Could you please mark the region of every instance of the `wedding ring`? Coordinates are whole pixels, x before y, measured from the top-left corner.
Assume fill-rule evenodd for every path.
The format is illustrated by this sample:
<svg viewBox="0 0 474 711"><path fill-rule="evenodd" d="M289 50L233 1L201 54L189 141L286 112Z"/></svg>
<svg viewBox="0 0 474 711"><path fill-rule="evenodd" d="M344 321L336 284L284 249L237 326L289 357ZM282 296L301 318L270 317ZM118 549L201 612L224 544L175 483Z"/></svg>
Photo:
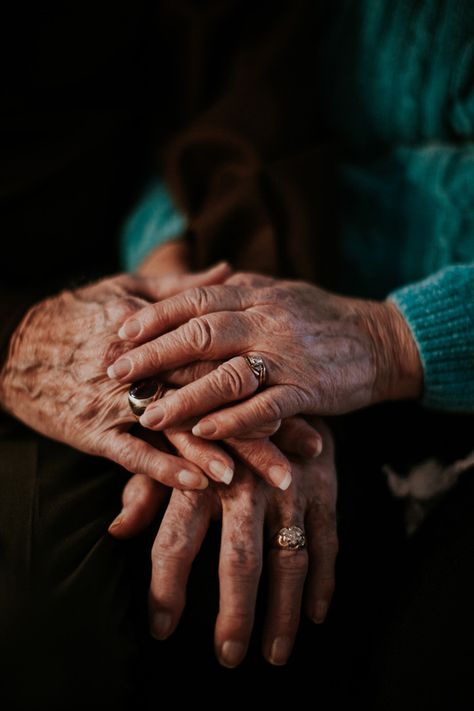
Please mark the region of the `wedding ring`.
<svg viewBox="0 0 474 711"><path fill-rule="evenodd" d="M257 379L259 388L264 386L267 378L267 369L264 361L262 357L257 355L243 355L244 358L248 366Z"/></svg>
<svg viewBox="0 0 474 711"><path fill-rule="evenodd" d="M273 542L276 547L286 550L290 550L294 551L303 549L306 545L306 537L304 531L301 527L294 525L296 526L284 527L279 530L274 537Z"/></svg>
<svg viewBox="0 0 474 711"><path fill-rule="evenodd" d="M146 409L151 403L160 398L163 392L163 387L157 380L143 380L132 384L129 389L128 396L128 401L133 414L138 418L144 413Z"/></svg>

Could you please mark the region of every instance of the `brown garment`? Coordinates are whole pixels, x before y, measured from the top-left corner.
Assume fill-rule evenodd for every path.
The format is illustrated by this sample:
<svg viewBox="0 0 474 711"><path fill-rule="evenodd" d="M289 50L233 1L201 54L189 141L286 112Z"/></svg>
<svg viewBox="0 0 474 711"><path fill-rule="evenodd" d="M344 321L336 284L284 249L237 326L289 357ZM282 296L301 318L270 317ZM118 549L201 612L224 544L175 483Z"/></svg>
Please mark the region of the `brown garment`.
<svg viewBox="0 0 474 711"><path fill-rule="evenodd" d="M163 150L164 177L179 206L189 220L189 233L196 267L202 267L225 258L236 268L330 283L332 268L332 162L334 157L330 149L320 142L317 60L318 35L322 31L324 14L318 3L299 2L261 3L241 20L244 39L235 54L220 95L209 105L205 105Z"/></svg>

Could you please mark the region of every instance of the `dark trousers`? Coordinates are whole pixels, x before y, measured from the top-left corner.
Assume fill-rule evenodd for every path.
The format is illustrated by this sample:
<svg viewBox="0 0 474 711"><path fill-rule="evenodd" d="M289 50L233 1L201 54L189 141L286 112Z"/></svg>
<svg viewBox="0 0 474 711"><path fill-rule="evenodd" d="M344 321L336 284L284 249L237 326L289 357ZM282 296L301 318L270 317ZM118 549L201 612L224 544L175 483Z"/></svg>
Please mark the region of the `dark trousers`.
<svg viewBox="0 0 474 711"><path fill-rule="evenodd" d="M259 695L262 701L280 704L284 693L313 699L316 708L361 700L368 709L468 709L474 707L472 681L474 666L474 471L465 472L412 538L405 538L402 503L391 496L379 468L388 461L400 469L433 454L451 462L474 447L473 417L433 416L414 408L390 406L334 421L338 449L340 550L337 567L337 589L328 620L319 627L303 619L294 654L286 668L272 668L260 657L261 613L246 662L237 670L223 670L213 658L212 629L217 609L218 526L212 529L191 575L187 608L177 632L167 642L156 642L148 636L146 613L150 545L157 525L131 542L117 542L108 535L106 528L120 507L120 495L127 476L106 461L92 458L43 438L6 419L2 425L0 447L0 686L6 709L157 709L165 685L179 702L202 700L209 706L222 706L227 700L217 690L216 682L223 682L229 701L247 703ZM264 609L266 580L264 576L258 607ZM171 674L181 674L183 684L171 683Z"/></svg>

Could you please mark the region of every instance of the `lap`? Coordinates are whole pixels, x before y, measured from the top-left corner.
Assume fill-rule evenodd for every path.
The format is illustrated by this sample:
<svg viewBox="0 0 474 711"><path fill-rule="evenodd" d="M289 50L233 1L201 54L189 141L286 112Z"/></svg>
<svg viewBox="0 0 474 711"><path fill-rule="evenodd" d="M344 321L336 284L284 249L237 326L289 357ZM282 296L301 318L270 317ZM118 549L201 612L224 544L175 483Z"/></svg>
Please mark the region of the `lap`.
<svg viewBox="0 0 474 711"><path fill-rule="evenodd" d="M428 686L438 696L451 688L463 688L466 664L471 664L469 640L472 636L472 515L474 480L467 472L412 539L405 540L401 503L390 496L380 469L382 463L412 462L432 453L448 459L464 452L471 440L472 419L437 420L415 411L387 409L382 415L367 412L348 419L338 438L340 454L340 497L339 508L341 547L337 567L337 590L328 621L322 627L303 621L293 657L287 668L272 668L260 659L260 631L265 608L265 589L260 595L258 620L249 655L241 669L230 672L219 667L213 656L212 630L217 610L218 526L210 534L192 574L186 612L175 636L163 644L148 638L146 615L149 537L126 543L114 541L106 530L118 510L125 477L114 465L82 454L16 426L0 433L0 646L3 689L9 688L14 701L9 708L81 708L93 698L107 708L139 708L137 694L148 687L151 708L156 706L157 678L178 669L190 683L209 675L233 680L235 696L250 694L257 679L275 701L292 685L315 692L315 700L325 695L349 700L358 694L367 699L377 691L379 708L409 708L410 694L418 699ZM178 691L184 699L197 692L193 682ZM439 436L447 426L452 442Z"/></svg>
<svg viewBox="0 0 474 711"><path fill-rule="evenodd" d="M135 557L137 544L121 544L108 535L107 527L120 508L120 496L125 480L123 474L104 460L93 458L41 437L17 425L6 423L0 437L0 646L3 698L9 689L11 708L79 708L94 695L99 702L103 697L120 709L128 694L133 694L136 669L145 620L140 618L137 591L145 587L148 574L146 560Z"/></svg>

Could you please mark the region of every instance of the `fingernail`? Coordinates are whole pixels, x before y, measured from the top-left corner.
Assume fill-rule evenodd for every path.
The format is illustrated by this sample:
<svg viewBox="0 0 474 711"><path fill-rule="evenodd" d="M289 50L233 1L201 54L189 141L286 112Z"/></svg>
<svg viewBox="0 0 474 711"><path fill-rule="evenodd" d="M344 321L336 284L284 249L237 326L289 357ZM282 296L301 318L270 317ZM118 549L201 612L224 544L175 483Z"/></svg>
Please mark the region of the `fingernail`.
<svg viewBox="0 0 474 711"><path fill-rule="evenodd" d="M228 485L232 480L234 472L229 466L227 466L222 462L218 460L213 460L209 462L209 468L210 472L219 478L219 480Z"/></svg>
<svg viewBox="0 0 474 711"><path fill-rule="evenodd" d="M221 649L220 658L221 664L227 667L232 668L238 665L242 661L245 654L245 646L239 642L229 640L224 642Z"/></svg>
<svg viewBox="0 0 474 711"><path fill-rule="evenodd" d="M138 336L141 330L141 325L139 321L135 320L131 320L123 325L118 332L118 336L123 339L132 339Z"/></svg>
<svg viewBox="0 0 474 711"><path fill-rule="evenodd" d="M291 483L292 479L291 473L283 467L278 465L275 465L269 468L269 477L273 484L279 488L284 491L288 488Z"/></svg>
<svg viewBox="0 0 474 711"><path fill-rule="evenodd" d="M303 442L301 448L302 456L309 459L316 458L321 454L322 450L322 440L318 437L314 437L309 440Z"/></svg>
<svg viewBox="0 0 474 711"><path fill-rule="evenodd" d="M167 638L171 631L171 627L172 621L171 617L168 613L164 612L158 612L154 614L151 626L151 633L153 637L159 640L163 640Z"/></svg>
<svg viewBox="0 0 474 711"><path fill-rule="evenodd" d="M111 529L116 527L120 525L122 523L123 519L123 518L122 514L119 514L109 526L108 530L110 531Z"/></svg>
<svg viewBox="0 0 474 711"><path fill-rule="evenodd" d="M327 603L320 601L315 604L314 611L312 617L312 619L315 623L319 624L323 622L326 616L327 612Z"/></svg>
<svg viewBox="0 0 474 711"><path fill-rule="evenodd" d="M148 427L154 426L159 424L163 418L165 414L164 409L161 405L156 405L148 410L140 417L140 422L143 426Z"/></svg>
<svg viewBox="0 0 474 711"><path fill-rule="evenodd" d="M207 478L196 473L186 470L181 470L177 476L179 483L184 486L195 489L203 489L208 486L208 482Z"/></svg>
<svg viewBox="0 0 474 711"><path fill-rule="evenodd" d="M204 421L199 423L193 427L192 432L195 436L204 436L202 437L213 435L216 431L216 427L213 422L208 421Z"/></svg>
<svg viewBox="0 0 474 711"><path fill-rule="evenodd" d="M291 640L287 637L281 636L276 638L275 639L272 645L269 660L271 664L276 665L282 665L286 664L291 652Z"/></svg>
<svg viewBox="0 0 474 711"><path fill-rule="evenodd" d="M107 375L111 378L120 378L124 377L131 371L132 367L131 361L126 358L122 358L112 365L107 369Z"/></svg>

